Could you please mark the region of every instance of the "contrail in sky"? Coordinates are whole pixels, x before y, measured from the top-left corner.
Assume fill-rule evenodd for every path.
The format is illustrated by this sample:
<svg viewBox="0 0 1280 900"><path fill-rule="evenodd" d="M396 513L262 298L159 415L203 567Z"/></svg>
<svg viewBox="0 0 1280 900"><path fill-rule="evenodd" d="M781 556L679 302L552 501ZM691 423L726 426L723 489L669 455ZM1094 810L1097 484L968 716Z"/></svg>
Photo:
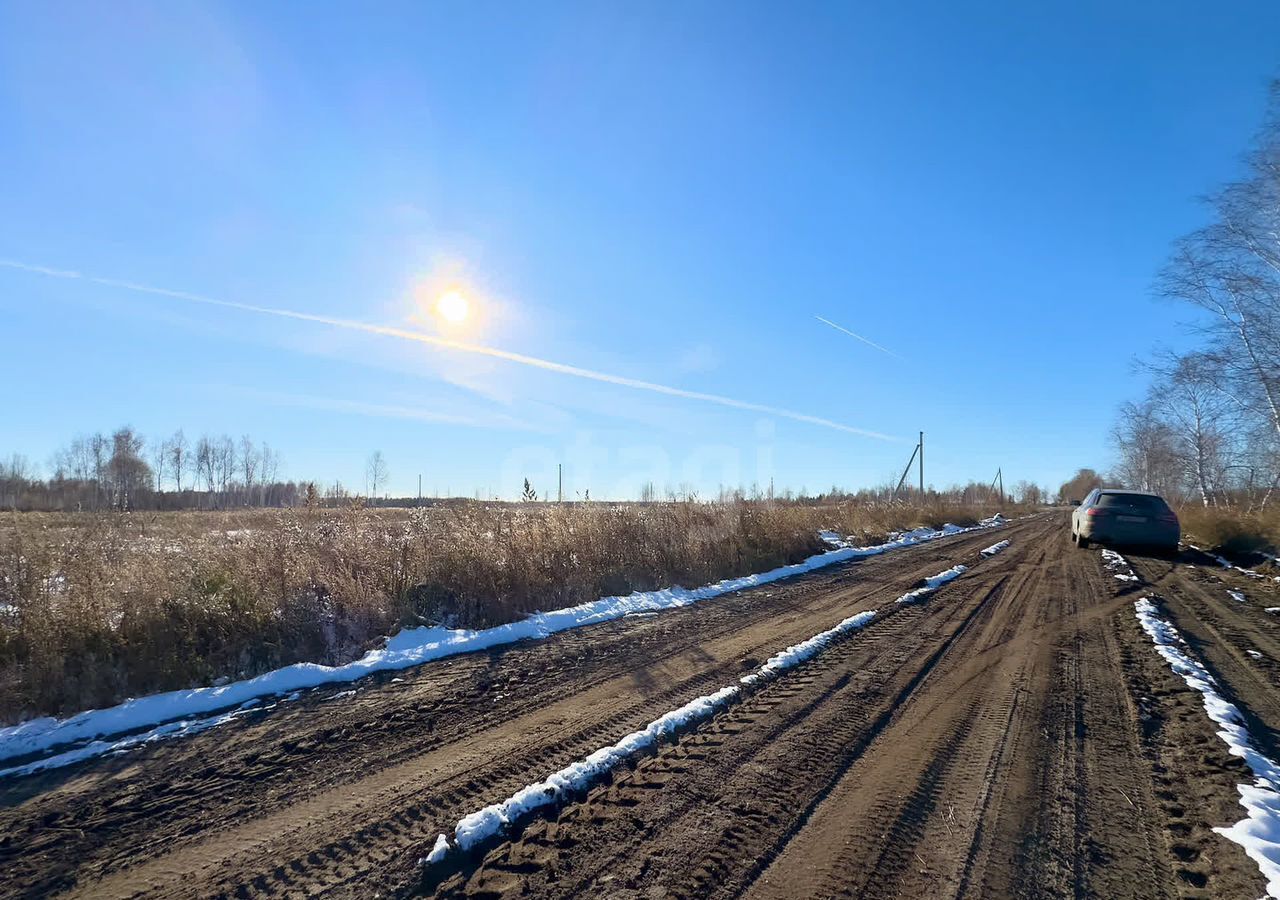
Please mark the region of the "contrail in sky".
<svg viewBox="0 0 1280 900"><path fill-rule="evenodd" d="M902 357L890 350L852 331L821 316L815 316L816 319L828 325L833 328L857 339L889 355L901 360Z"/></svg>
<svg viewBox="0 0 1280 900"><path fill-rule="evenodd" d="M191 293L8 260L0 259L0 267L57 278L79 280L110 287L229 309L322 324L334 327L411 341L460 352L489 357L570 376L671 396L717 404L723 406L766 414L881 440L894 441L899 439L880 433L857 428L823 418L766 405L743 401L719 395L687 390L601 372L490 347L459 341L401 328L321 315L218 299Z"/></svg>

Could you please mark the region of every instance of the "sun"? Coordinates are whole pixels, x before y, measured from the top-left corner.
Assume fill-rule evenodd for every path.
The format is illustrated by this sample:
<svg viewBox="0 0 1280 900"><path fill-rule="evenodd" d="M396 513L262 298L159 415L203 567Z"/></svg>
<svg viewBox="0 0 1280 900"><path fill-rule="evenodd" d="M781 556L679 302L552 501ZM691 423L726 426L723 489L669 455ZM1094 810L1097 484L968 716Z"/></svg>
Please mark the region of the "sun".
<svg viewBox="0 0 1280 900"><path fill-rule="evenodd" d="M457 290L450 290L443 293L438 297L435 305L437 314L446 321L453 324L460 324L468 319L470 312L470 304L467 298Z"/></svg>

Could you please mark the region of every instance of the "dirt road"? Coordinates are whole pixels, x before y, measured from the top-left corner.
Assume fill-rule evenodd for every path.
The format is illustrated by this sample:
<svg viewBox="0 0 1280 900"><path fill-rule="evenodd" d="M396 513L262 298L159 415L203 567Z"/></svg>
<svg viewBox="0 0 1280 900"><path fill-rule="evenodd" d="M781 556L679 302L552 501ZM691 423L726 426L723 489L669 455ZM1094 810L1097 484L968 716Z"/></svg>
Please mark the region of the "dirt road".
<svg viewBox="0 0 1280 900"><path fill-rule="evenodd" d="M1257 599L1243 604L1228 596L1223 573L1155 560L1130 559L1151 586L1122 583L1103 570L1096 552L1077 551L1067 542L1064 516L1055 514L934 542L658 615L625 619L494 652L460 657L358 684L355 694L331 690L200 735L32 777L0 781L0 895L112 897L484 895L865 897L1258 897L1265 884L1245 853L1209 830L1242 818L1234 787L1249 776L1217 740L1194 695L1159 659L1133 617L1133 600L1155 590L1201 657L1227 684L1269 752L1280 732L1280 624ZM417 862L457 819L632 731L691 698L731 683L774 653L868 608L880 610L871 624L554 812L446 866L422 868ZM971 569L918 605L893 603L923 578L961 562ZM1011 547L989 560L977 551L1003 538Z"/></svg>

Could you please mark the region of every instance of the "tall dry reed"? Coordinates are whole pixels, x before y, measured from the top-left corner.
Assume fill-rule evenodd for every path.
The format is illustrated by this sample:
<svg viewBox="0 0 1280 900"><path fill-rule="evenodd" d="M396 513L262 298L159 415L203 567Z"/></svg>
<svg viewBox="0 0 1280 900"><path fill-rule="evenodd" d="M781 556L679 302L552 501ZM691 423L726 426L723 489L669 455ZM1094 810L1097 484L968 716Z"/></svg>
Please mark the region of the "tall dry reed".
<svg viewBox="0 0 1280 900"><path fill-rule="evenodd" d="M64 714L148 693L242 678L300 660L336 664L351 660L400 627L424 623L482 627L604 596L673 585L692 586L794 562L822 549L816 531L828 527L870 543L897 529L973 520L983 511L947 506L911 508L850 503L823 505L742 501L724 504L684 502L640 504L460 504L414 510L301 508L281 511L6 515L0 527L0 720L10 722L41 713Z"/></svg>

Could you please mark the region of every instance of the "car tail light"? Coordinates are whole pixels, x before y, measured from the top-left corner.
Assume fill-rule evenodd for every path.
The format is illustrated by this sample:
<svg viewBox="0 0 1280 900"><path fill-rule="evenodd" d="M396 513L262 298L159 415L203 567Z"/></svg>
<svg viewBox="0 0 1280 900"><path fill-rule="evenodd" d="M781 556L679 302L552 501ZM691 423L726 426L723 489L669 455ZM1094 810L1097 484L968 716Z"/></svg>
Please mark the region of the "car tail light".
<svg viewBox="0 0 1280 900"><path fill-rule="evenodd" d="M1086 515L1092 517L1105 516L1110 514L1106 509L1104 509L1097 507L1092 507L1086 510Z"/></svg>
<svg viewBox="0 0 1280 900"><path fill-rule="evenodd" d="M1159 517L1161 522L1172 524L1178 524L1178 519L1175 513L1171 511L1164 513Z"/></svg>

